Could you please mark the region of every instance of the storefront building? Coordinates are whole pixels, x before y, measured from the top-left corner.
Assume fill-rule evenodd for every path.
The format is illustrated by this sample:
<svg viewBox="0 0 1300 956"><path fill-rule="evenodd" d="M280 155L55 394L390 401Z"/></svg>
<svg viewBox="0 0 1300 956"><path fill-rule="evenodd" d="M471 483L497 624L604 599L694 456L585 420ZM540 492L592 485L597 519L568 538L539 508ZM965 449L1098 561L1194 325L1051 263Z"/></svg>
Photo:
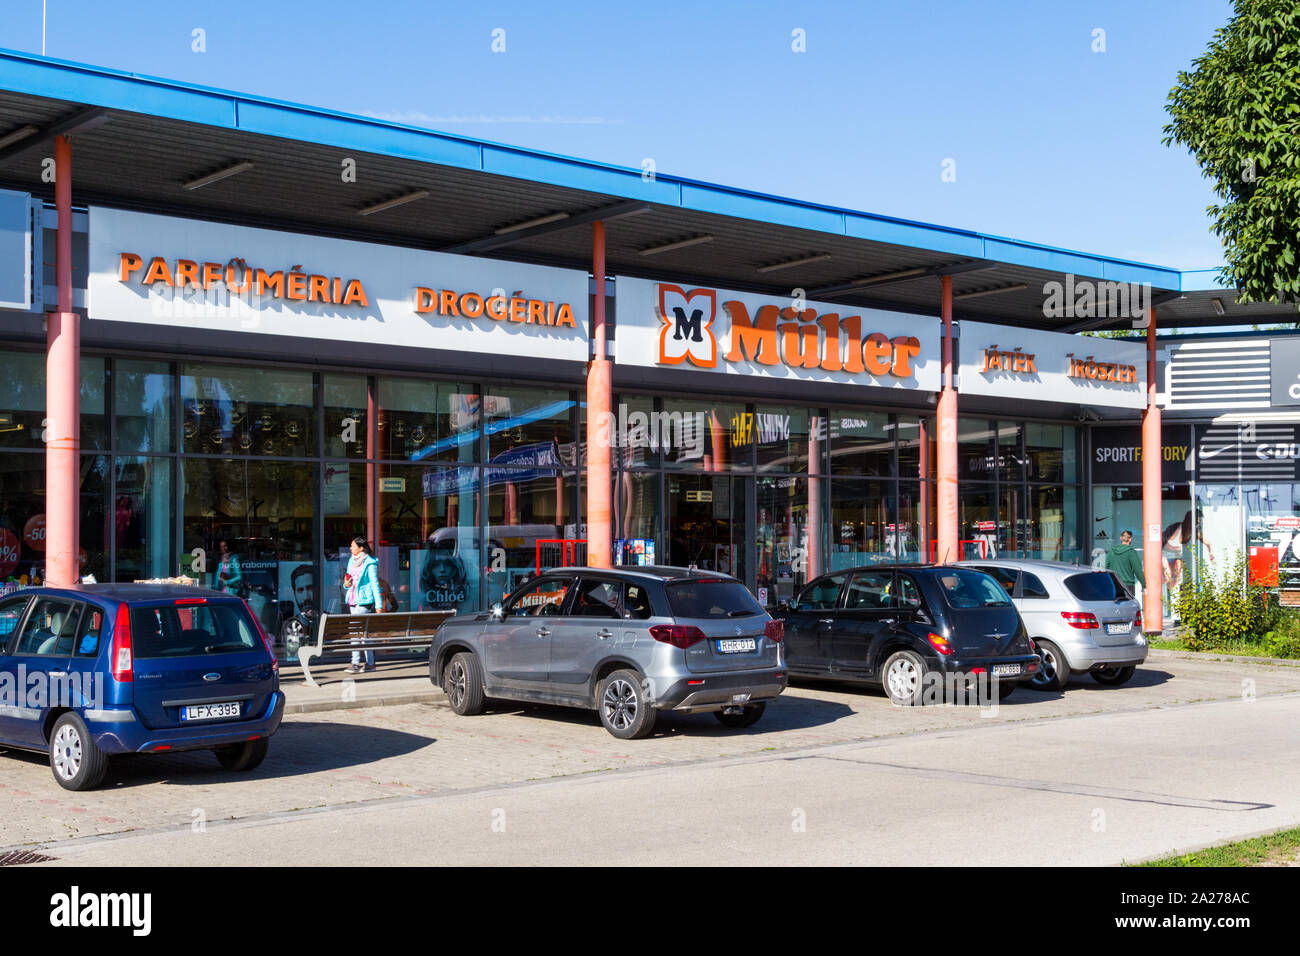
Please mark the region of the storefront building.
<svg viewBox="0 0 1300 956"><path fill-rule="evenodd" d="M1220 582L1257 584L1280 591L1284 603L1300 603L1300 475L1300 337L1293 331L1175 336L1161 339L1161 402L1165 409L1162 449L1161 578L1165 607L1170 608L1183 582L1199 583L1206 575ZM1140 449L1135 429L1128 427L1099 427L1092 429L1093 557L1100 561L1122 528L1140 524Z"/></svg>
<svg viewBox="0 0 1300 956"><path fill-rule="evenodd" d="M372 541L398 608L484 609L541 566L671 563L734 573L771 605L817 574L863 564L1002 556L1097 561L1100 523L1137 520L1139 538L1159 539L1159 474L1096 471L1092 455L1110 422L1133 447L1155 447L1154 324L1144 342L1081 337L1079 314L1048 309L1054 286L1145 290L1147 304L1120 318L1156 316L1151 289L1173 296L1182 277L1167 270L557 158L294 106L11 53L0 60L0 212L4 213L0 314L8 330L0 372L0 580L136 580L184 573L246 597L271 631L302 610L339 609L342 557L354 535ZM152 146L163 133L178 138L168 151Z"/></svg>

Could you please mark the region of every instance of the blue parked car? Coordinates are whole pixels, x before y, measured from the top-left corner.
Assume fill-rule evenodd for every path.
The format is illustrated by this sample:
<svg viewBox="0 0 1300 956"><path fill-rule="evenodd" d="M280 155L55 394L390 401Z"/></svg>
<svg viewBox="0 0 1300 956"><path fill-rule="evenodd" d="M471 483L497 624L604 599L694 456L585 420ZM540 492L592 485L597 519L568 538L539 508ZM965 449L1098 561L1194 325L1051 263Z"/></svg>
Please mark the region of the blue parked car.
<svg viewBox="0 0 1300 956"><path fill-rule="evenodd" d="M106 773L109 755L211 749L223 767L241 772L260 765L283 716L285 698L279 687L278 665L267 636L242 600L224 593L180 585L106 584L27 589L0 601L0 746L48 753L54 778L67 790L84 790L98 786Z"/></svg>

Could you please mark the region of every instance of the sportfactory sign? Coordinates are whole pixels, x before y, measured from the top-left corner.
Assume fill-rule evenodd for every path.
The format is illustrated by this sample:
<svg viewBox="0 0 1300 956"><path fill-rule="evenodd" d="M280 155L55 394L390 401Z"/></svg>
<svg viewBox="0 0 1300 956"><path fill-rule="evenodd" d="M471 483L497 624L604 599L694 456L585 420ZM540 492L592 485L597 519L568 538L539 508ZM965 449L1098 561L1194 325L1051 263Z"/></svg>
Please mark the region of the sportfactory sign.
<svg viewBox="0 0 1300 956"><path fill-rule="evenodd" d="M623 364L901 388L932 390L939 388L938 321L886 311L853 308L801 300L776 300L771 297L711 288L694 288L639 279L618 278L617 361ZM928 322L932 329L922 337L916 331Z"/></svg>

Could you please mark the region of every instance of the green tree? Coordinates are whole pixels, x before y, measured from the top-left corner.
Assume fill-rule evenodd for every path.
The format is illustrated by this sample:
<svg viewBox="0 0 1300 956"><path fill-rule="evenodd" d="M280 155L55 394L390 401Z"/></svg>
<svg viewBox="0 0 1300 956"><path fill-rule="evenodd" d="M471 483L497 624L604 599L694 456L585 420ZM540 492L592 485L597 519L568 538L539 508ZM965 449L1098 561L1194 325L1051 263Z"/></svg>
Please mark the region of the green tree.
<svg viewBox="0 0 1300 956"><path fill-rule="evenodd" d="M1181 72L1165 106L1172 120L1164 129L1164 145L1179 143L1191 152L1222 202L1208 207L1214 231L1225 244L1224 280L1239 290L1242 302L1300 299L1300 5L1293 0L1235 0L1233 19L1215 33L1206 53L1195 61L1191 72Z"/></svg>

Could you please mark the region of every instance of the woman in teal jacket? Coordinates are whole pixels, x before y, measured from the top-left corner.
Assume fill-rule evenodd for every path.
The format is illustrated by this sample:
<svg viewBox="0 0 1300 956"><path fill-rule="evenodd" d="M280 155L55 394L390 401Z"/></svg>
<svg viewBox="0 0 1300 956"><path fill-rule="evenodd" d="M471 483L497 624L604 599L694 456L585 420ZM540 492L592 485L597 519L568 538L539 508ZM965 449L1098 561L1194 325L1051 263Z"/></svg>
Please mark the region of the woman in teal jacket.
<svg viewBox="0 0 1300 956"><path fill-rule="evenodd" d="M351 555L344 581L347 590L345 599L351 615L383 611L382 591L377 570L378 562L364 538L357 537L352 540L350 547ZM366 649L364 669L361 662L362 651L354 649L347 673L352 674L375 670L374 652ZM353 639L352 644L364 644L364 639Z"/></svg>

